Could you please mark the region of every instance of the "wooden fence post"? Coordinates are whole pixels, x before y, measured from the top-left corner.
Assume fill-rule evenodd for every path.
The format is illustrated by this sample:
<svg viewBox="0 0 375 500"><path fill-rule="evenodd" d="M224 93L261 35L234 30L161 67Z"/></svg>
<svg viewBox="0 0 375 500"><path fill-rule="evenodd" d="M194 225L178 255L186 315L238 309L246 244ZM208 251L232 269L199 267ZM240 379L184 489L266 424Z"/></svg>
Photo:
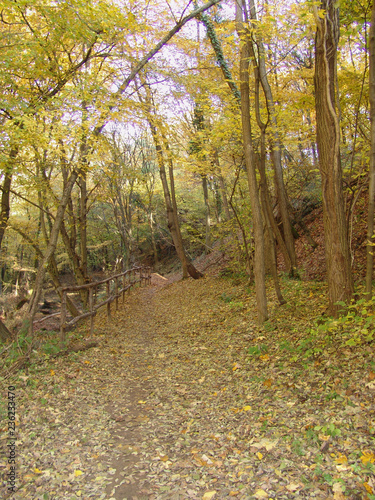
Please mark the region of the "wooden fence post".
<svg viewBox="0 0 375 500"><path fill-rule="evenodd" d="M94 293L93 295L94 290L93 287L90 287L89 290L89 309L91 314L90 319L90 337L94 336L93 335L94 323L94 314L95 316L94 309Z"/></svg>
<svg viewBox="0 0 375 500"><path fill-rule="evenodd" d="M109 299L110 297L110 283L108 280L106 283L107 301L108 299L107 306L107 318L111 318L111 307Z"/></svg>
<svg viewBox="0 0 375 500"><path fill-rule="evenodd" d="M118 300L119 296L118 291L119 287L118 286L118 277L116 277L115 280L115 299L116 307L116 311L118 311Z"/></svg>
<svg viewBox="0 0 375 500"><path fill-rule="evenodd" d="M66 325L66 319L67 309L66 311L67 305L67 292L63 290L62 294L61 305L60 326L60 343L62 347L65 343L66 339L65 331Z"/></svg>

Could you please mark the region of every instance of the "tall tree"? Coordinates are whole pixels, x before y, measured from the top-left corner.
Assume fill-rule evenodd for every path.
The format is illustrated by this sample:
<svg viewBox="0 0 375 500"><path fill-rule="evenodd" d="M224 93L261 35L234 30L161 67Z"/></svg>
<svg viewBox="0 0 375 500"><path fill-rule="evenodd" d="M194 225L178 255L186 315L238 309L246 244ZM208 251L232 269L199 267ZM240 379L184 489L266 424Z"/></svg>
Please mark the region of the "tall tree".
<svg viewBox="0 0 375 500"><path fill-rule="evenodd" d="M272 128L272 132L270 136L272 164L273 164L276 195L281 217L285 243L288 250L290 261L292 265L290 271L293 275L293 267L297 267L297 262L291 224L288 211L288 201L284 182L282 164L281 160L282 154L282 150L277 118L275 103L270 83L267 75L265 47L260 33L257 27L257 15L254 0L250 0L250 16L252 23L252 27L255 32L255 41L252 42L254 55L253 62L257 67L259 78L263 91L268 112Z"/></svg>
<svg viewBox="0 0 375 500"><path fill-rule="evenodd" d="M371 133L371 147L369 167L369 193L367 235L367 246L366 250L367 254L366 281L366 292L370 298L372 294L373 264L374 242L374 223L375 201L375 2L373 2L372 9L371 24L369 40L369 59L370 69L369 78Z"/></svg>
<svg viewBox="0 0 375 500"><path fill-rule="evenodd" d="M255 246L254 259L254 267L255 283L258 318L260 324L264 323L268 318L266 289L265 280L264 236L263 229L263 222L256 175L254 151L252 137L250 115L249 63L250 53L248 45L250 33L247 25L243 20L243 6L241 0L236 0L236 23L238 33L241 39L240 60L240 71L241 115L242 125L244 154L250 194L250 198L253 220Z"/></svg>
<svg viewBox="0 0 375 500"><path fill-rule="evenodd" d="M317 25L315 47L315 66L314 83L315 87L317 140L320 170L322 182L322 191L326 262L328 283L329 309L331 314L337 315L341 307L337 303L341 301L347 303L353 295L353 282L344 205L340 145L340 126L336 103L337 94L336 83L337 59L337 49L339 37L339 17L337 5L335 0L322 0L319 9L315 6L314 11Z"/></svg>

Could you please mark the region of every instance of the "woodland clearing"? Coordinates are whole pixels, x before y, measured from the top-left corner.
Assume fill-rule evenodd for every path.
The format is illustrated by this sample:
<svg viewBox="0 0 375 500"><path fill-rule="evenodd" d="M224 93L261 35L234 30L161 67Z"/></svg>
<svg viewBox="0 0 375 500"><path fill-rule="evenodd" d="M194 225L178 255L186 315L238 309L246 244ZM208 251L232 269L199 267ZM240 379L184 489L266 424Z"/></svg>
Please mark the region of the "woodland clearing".
<svg viewBox="0 0 375 500"><path fill-rule="evenodd" d="M325 284L284 279L283 286L288 303L281 307L271 298L272 320L259 327L255 322L255 297L244 280L211 276L198 280L168 281L154 276L151 287L134 290L110 322L99 312L95 334L100 346L63 357L48 356L0 384L15 386L17 415L16 420L17 491L10 499L28 499L204 499L233 497L238 499L291 498L374 499L375 365L370 334L354 334L351 319L315 323L325 307ZM87 336L87 325L72 334L81 338ZM356 308L356 321L368 315ZM8 429L2 427L2 444L6 443ZM0 464L4 472L7 463L3 460Z"/></svg>

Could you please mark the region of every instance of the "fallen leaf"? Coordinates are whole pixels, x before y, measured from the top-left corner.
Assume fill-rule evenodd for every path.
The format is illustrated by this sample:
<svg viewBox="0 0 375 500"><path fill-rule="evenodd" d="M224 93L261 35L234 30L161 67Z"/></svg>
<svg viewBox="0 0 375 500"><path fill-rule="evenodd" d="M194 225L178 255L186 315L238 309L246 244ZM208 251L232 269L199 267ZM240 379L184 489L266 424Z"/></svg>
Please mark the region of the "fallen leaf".
<svg viewBox="0 0 375 500"><path fill-rule="evenodd" d="M297 491L300 487L300 485L295 483L291 483L287 485L286 488L288 491L293 492Z"/></svg>
<svg viewBox="0 0 375 500"><path fill-rule="evenodd" d="M208 492L204 493L204 494L202 498L202 500L209 500L213 499L216 494L216 491L212 491Z"/></svg>
<svg viewBox="0 0 375 500"><path fill-rule="evenodd" d="M368 493L371 494L373 494L373 490L371 486L367 483L365 483L367 482L363 483L363 485Z"/></svg>
<svg viewBox="0 0 375 500"><path fill-rule="evenodd" d="M360 458L363 464L365 465L369 463L371 463L371 464L375 462L375 456L373 452L371 451L365 451L361 457Z"/></svg>
<svg viewBox="0 0 375 500"><path fill-rule="evenodd" d="M268 498L268 494L262 489L260 489L256 491L254 495L257 499L263 499Z"/></svg>
<svg viewBox="0 0 375 500"><path fill-rule="evenodd" d="M335 459L335 463L338 464L347 464L348 460L346 456L341 454L340 455L339 457Z"/></svg>

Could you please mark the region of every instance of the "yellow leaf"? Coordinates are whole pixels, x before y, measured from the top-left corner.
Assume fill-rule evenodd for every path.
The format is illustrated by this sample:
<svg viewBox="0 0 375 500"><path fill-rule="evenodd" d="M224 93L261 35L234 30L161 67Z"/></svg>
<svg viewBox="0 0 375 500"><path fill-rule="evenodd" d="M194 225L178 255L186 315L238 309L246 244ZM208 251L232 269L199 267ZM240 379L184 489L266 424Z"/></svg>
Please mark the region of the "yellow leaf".
<svg viewBox="0 0 375 500"><path fill-rule="evenodd" d="M321 8L318 12L319 17L322 19L324 19L326 14L326 11L322 9Z"/></svg>
<svg viewBox="0 0 375 500"><path fill-rule="evenodd" d="M366 482L364 483L363 484L366 490L369 494L373 494L373 490L371 486L367 483Z"/></svg>
<svg viewBox="0 0 375 500"><path fill-rule="evenodd" d="M211 492L207 492L203 495L202 500L209 500L213 499L216 494L216 491L209 491Z"/></svg>
<svg viewBox="0 0 375 500"><path fill-rule="evenodd" d="M374 463L375 461L375 456L373 452L369 451L365 451L361 457L360 458L363 464L365 465L369 463Z"/></svg>
<svg viewBox="0 0 375 500"><path fill-rule="evenodd" d="M146 402L142 400L139 400L138 403L141 404L145 404Z"/></svg>
<svg viewBox="0 0 375 500"><path fill-rule="evenodd" d="M248 405L243 407L243 411L245 411L246 412L251 410L251 406Z"/></svg>
<svg viewBox="0 0 375 500"><path fill-rule="evenodd" d="M260 489L256 491L254 495L257 499L261 499L268 498L268 495L264 490Z"/></svg>
<svg viewBox="0 0 375 500"><path fill-rule="evenodd" d="M84 363L86 364L90 364L90 361L85 360Z"/></svg>
<svg viewBox="0 0 375 500"><path fill-rule="evenodd" d="M261 459L262 461L263 455L261 452L257 452L256 455L260 461Z"/></svg>
<svg viewBox="0 0 375 500"><path fill-rule="evenodd" d="M55 375L55 371L51 369L50 371L50 375L53 376Z"/></svg>
<svg viewBox="0 0 375 500"><path fill-rule="evenodd" d="M347 457L344 455L340 454L340 456L339 457L335 459L335 463L338 464L346 464L348 461Z"/></svg>
<svg viewBox="0 0 375 500"><path fill-rule="evenodd" d="M80 470L75 470L74 472L74 476L77 477L83 474L84 473Z"/></svg>
<svg viewBox="0 0 375 500"><path fill-rule="evenodd" d="M39 474L43 474L43 473L40 469L36 468L34 469L34 473Z"/></svg>
<svg viewBox="0 0 375 500"><path fill-rule="evenodd" d="M261 355L260 358L262 361L268 361L270 358L268 354L264 354L266 355Z"/></svg>

